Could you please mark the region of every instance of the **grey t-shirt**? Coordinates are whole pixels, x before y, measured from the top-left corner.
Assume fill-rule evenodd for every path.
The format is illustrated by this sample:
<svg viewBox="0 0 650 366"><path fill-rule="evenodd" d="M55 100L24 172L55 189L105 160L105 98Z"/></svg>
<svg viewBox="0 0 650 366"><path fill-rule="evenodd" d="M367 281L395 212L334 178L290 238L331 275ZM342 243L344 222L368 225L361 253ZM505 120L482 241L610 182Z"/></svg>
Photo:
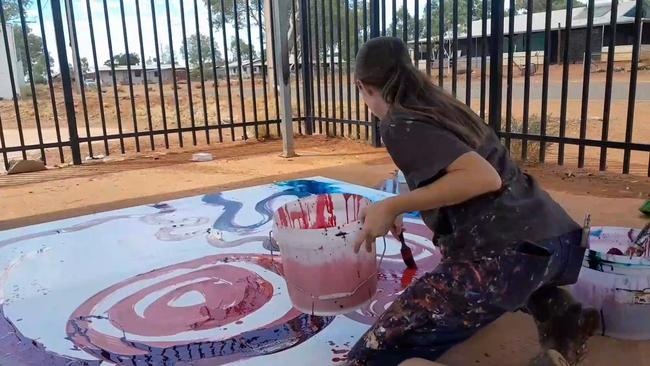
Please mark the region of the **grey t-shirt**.
<svg viewBox="0 0 650 366"><path fill-rule="evenodd" d="M477 259L499 255L524 242L538 243L580 229L579 225L528 175L522 172L494 133L490 132L478 148L474 150L450 131L405 114L392 113L380 123L381 135L389 153L397 166L404 174L411 191L430 184L446 174L447 167L465 153L475 151L484 158L496 169L504 183L500 191L475 198L460 204L429 211L422 212L423 221L435 232L435 241L446 257L456 259ZM472 181L465 184L480 184Z"/></svg>

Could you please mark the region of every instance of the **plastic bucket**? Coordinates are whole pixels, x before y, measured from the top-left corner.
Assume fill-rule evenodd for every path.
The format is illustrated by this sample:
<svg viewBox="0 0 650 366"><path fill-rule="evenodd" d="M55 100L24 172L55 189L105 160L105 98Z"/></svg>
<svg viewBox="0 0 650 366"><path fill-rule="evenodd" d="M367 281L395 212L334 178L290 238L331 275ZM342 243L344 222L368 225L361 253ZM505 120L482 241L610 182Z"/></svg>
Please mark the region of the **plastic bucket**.
<svg viewBox="0 0 650 366"><path fill-rule="evenodd" d="M377 289L377 265L375 249L370 254L363 249L358 253L354 253L354 242L362 230L360 212L372 202L358 195L348 194L325 194L309 197L288 203L275 211L273 235L280 248L284 271L284 277L287 283L289 295L294 307L305 313L317 315L332 315L348 313L364 305L371 300Z"/></svg>
<svg viewBox="0 0 650 366"><path fill-rule="evenodd" d="M591 229L590 238L590 247L585 254L582 268L577 283L569 287L572 294L586 306L593 307L601 311L604 335L616 338L638 340L650 340L650 258L610 254L606 253L612 248L616 248L623 252L632 244L634 238L639 234L640 230L620 227L596 227Z"/></svg>

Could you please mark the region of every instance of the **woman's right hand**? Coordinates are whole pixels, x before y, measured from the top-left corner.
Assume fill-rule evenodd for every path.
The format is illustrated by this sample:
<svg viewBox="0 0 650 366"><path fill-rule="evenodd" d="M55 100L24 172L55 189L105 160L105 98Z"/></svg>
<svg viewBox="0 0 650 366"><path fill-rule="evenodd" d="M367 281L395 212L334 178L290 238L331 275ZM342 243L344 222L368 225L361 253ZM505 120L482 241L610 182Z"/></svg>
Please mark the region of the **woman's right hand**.
<svg viewBox="0 0 650 366"><path fill-rule="evenodd" d="M394 223L390 230L391 234L396 238L398 238L401 233L402 235L403 229L403 215L398 215L395 219Z"/></svg>

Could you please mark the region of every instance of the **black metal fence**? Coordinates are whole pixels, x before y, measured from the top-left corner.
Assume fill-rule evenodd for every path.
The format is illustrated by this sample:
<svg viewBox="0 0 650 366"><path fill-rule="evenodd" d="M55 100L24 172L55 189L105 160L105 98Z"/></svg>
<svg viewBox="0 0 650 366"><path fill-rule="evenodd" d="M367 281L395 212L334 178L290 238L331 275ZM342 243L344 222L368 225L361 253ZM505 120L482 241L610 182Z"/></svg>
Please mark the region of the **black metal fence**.
<svg viewBox="0 0 650 366"><path fill-rule="evenodd" d="M295 134L325 134L361 140L380 145L377 120L370 115L353 83L356 50L369 38L384 35L401 36L409 45L415 64L435 82L475 110L498 132L512 152L522 159L650 175L650 96L648 64L650 60L650 31L643 32L647 5L641 0L609 3L531 0L527 2L474 0L289 0L289 14L272 14L269 0L49 0L0 0L0 23L3 37L0 53L0 154L6 168L11 158L41 158L49 164L74 162L108 155L280 135L280 105L274 67L280 58L275 53L273 16L289 17L288 50L292 70L291 91Z"/></svg>

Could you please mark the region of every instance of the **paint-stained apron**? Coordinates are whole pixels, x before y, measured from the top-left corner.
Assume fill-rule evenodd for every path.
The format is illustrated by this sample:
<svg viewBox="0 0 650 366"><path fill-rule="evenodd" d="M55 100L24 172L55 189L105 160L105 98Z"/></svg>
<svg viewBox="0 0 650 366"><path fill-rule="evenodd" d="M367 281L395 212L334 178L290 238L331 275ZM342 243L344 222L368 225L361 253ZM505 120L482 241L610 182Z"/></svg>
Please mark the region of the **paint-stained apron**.
<svg viewBox="0 0 650 366"><path fill-rule="evenodd" d="M585 249L580 246L582 231L577 230L539 244L523 243L496 257L465 261L445 259L432 271L424 275L407 288L355 345L348 355L351 364L376 365L396 365L404 360L415 357L435 360L452 346L466 340L481 328L492 322L508 311L524 310L531 305L538 307L545 304L529 304L529 297L539 289L575 283L581 267Z"/></svg>

